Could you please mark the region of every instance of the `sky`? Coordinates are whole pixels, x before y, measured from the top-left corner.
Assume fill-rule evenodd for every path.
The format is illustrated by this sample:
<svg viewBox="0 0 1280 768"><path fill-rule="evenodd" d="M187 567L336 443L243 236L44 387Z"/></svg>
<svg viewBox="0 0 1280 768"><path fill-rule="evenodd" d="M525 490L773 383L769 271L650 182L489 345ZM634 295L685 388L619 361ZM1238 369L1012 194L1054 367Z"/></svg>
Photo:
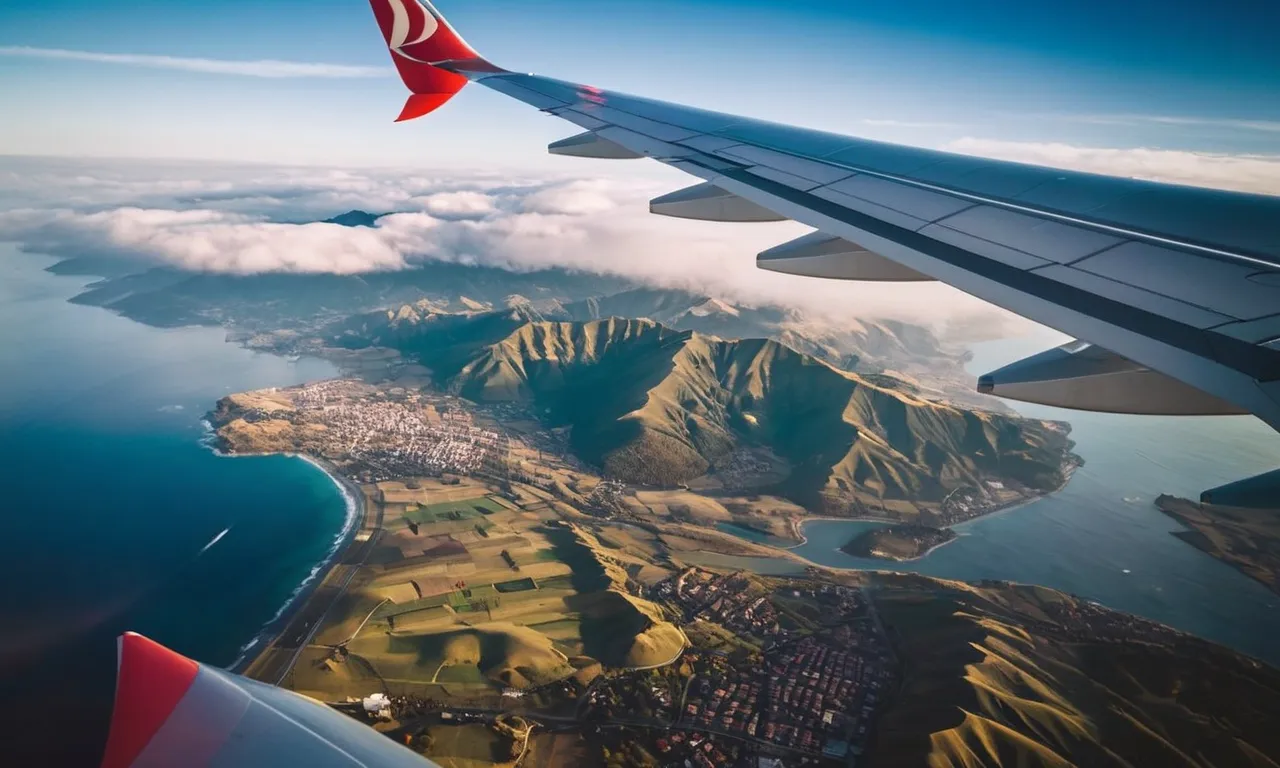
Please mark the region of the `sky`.
<svg viewBox="0 0 1280 768"><path fill-rule="evenodd" d="M1280 153L1280 47L1274 43L1280 4L1255 0L1081 0L1069 4L1000 0L791 0L779 4L744 0L542 0L440 0L438 7L477 50L502 66L704 107L846 133L943 148L968 140L1247 155ZM563 169L543 148L573 129L486 89L472 86L438 113L409 124L392 124L405 97L365 0L230 0L183 4L165 0L8 0L0 8L0 154L186 158L332 165Z"/></svg>
<svg viewBox="0 0 1280 768"><path fill-rule="evenodd" d="M544 146L578 129L482 87L471 86L437 112L416 121L394 124L406 96L365 0L5 0L0 11L0 239L53 255L105 254L197 270L236 273L394 271L430 258L526 269L555 266L625 275L640 281L848 317L889 316L942 323L996 311L942 284L868 285L787 277L754 269L754 253L806 231L794 223L733 226L649 216L645 200L692 182L658 163L588 160L549 156ZM700 107L877 139L1058 167L1280 195L1280 45L1280 3L1251 0L1078 0L1069 4L1002 0L791 0L779 4L746 0L441 0L436 4L472 46L499 65ZM371 229L351 230L317 222L352 208L391 214Z"/></svg>

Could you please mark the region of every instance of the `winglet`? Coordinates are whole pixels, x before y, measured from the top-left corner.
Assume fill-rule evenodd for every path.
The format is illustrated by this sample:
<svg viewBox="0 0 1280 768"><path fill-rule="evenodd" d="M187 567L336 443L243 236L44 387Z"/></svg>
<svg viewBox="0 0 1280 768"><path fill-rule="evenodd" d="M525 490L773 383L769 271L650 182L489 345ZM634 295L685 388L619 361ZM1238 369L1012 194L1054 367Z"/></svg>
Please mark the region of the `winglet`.
<svg viewBox="0 0 1280 768"><path fill-rule="evenodd" d="M483 60L454 30L428 0L370 0L374 15L402 80L412 93L396 122L414 119L434 111L455 95L468 81L466 77L436 65L446 62Z"/></svg>
<svg viewBox="0 0 1280 768"><path fill-rule="evenodd" d="M118 671L113 714L101 768L126 768L132 764L164 723L195 680L198 670L197 663L139 634L127 632L118 638Z"/></svg>

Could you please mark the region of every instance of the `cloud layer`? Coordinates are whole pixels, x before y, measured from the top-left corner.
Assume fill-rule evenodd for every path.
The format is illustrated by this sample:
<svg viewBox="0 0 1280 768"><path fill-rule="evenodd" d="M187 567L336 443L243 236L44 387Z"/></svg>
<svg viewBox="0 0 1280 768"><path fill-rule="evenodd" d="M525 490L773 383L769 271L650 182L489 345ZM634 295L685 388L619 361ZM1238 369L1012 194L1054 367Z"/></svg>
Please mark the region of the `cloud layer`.
<svg viewBox="0 0 1280 768"><path fill-rule="evenodd" d="M393 73L392 68L349 65L268 60L245 61L138 54L118 54L76 50L22 46L0 46L0 56L137 66L212 74L270 78L360 78L385 77Z"/></svg>
<svg viewBox="0 0 1280 768"><path fill-rule="evenodd" d="M647 200L672 188L668 184L638 179L523 178L490 173L435 175L374 171L60 161L11 160L0 162L0 211L0 239L17 240L29 250L60 256L93 255L119 256L197 271L245 274L269 272L350 274L407 269L429 260L484 265L527 271L553 267L623 276L645 284L686 289L749 303L781 305L835 318L884 316L939 323L996 310L942 284L878 285L813 280L756 270L755 253L808 231L795 223L733 225L679 220L649 215ZM956 151L1090 171L1261 192L1280 193L1280 157L1213 155L1150 149L1114 149L968 139L946 147ZM319 221L352 208L386 214L372 227L349 228Z"/></svg>

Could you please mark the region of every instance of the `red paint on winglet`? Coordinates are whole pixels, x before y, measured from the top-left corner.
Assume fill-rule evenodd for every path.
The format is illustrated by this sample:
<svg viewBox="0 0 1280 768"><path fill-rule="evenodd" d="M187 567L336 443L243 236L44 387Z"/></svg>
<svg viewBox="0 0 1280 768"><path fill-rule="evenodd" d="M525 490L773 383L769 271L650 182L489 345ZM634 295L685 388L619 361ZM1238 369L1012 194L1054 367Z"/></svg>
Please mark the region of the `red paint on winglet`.
<svg viewBox="0 0 1280 768"><path fill-rule="evenodd" d="M433 65L442 62L464 60L482 62L481 58L452 28L427 0L369 0L376 20L389 49L392 60L406 87L413 93L396 122L400 122L425 115L445 103L468 82L467 77Z"/></svg>
<svg viewBox="0 0 1280 768"><path fill-rule="evenodd" d="M396 122L403 122L421 117L437 109L450 99L456 93L431 93L429 94L413 94L409 96L399 116L396 118Z"/></svg>
<svg viewBox="0 0 1280 768"><path fill-rule="evenodd" d="M190 687L198 672L198 663L138 634L129 631L119 638L118 674L112 720L101 768L126 768L132 764L163 725Z"/></svg>

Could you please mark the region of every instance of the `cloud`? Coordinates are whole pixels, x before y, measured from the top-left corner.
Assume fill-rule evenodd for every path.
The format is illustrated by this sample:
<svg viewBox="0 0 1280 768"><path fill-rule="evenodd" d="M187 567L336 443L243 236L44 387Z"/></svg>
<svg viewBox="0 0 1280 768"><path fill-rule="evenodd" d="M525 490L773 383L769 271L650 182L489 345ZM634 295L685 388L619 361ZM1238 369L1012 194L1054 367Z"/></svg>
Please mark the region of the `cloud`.
<svg viewBox="0 0 1280 768"><path fill-rule="evenodd" d="M1246 192L1280 195L1280 155L1232 155L1146 148L1122 149L1074 146L1070 144L1003 141L966 137L943 145L943 149L960 153L1110 175L1201 186Z"/></svg>
<svg viewBox="0 0 1280 768"><path fill-rule="evenodd" d="M62 60L135 66L214 74L269 78L362 78L385 77L393 72L390 68L369 66L266 60L245 61L138 54L119 54L63 49L22 46L0 46L0 56L20 57L50 60Z"/></svg>
<svg viewBox="0 0 1280 768"><path fill-rule="evenodd" d="M815 280L756 270L755 253L809 231L796 223L722 225L649 215L647 201L680 181L674 171L669 181L513 177L498 173L440 174L374 170L53 161L44 164L0 159L0 239L18 240L28 250L60 256L112 255L199 271L229 273L354 273L408 269L427 261L486 265L519 271L558 268L621 276L642 284L685 289L747 303L784 306L835 319L890 317L939 324L996 309L940 283L892 285ZM955 151L1081 170L1261 192L1280 192L1280 157L1208 154L1148 149L1119 149L964 138L944 147ZM350 228L315 222L354 208L385 214L374 227Z"/></svg>
<svg viewBox="0 0 1280 768"><path fill-rule="evenodd" d="M910 129L936 129L959 128L959 124L951 122L908 121L893 119L865 118L858 121L864 125L878 127L903 128Z"/></svg>
<svg viewBox="0 0 1280 768"><path fill-rule="evenodd" d="M1117 114L1103 114L1093 115L1052 115L1053 119L1065 119L1070 121L1100 125L1131 125L1151 124L1214 128L1241 131L1253 131L1269 133L1280 133L1280 121L1253 119L1223 118L1214 118L1168 115Z"/></svg>
<svg viewBox="0 0 1280 768"><path fill-rule="evenodd" d="M602 180L577 180L561 185L552 186L534 193L523 199L521 203L521 210L533 213L573 215L587 215L603 213L616 207L617 203L615 199L618 189L616 184Z"/></svg>
<svg viewBox="0 0 1280 768"><path fill-rule="evenodd" d="M439 216L448 217L462 217L475 216L490 213L495 210L494 199L485 193L471 190L459 190L438 193L414 199L426 212Z"/></svg>

